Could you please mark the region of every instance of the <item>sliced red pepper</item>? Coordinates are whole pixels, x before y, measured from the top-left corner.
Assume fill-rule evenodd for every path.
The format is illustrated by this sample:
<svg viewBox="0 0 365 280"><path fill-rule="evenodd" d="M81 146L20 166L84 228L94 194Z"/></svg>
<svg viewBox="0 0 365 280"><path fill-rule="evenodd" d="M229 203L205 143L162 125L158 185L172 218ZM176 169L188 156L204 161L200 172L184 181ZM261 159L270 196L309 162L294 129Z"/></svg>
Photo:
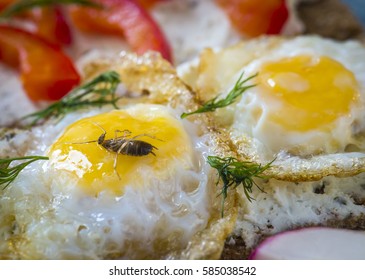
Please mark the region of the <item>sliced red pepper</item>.
<svg viewBox="0 0 365 280"><path fill-rule="evenodd" d="M16 0L0 0L0 11L1 11L6 8L14 2Z"/></svg>
<svg viewBox="0 0 365 280"><path fill-rule="evenodd" d="M59 47L46 41L42 38L31 33L17 28L4 25L0 25L0 60L13 66L18 66L20 70L20 77L24 88L30 99L35 101L46 100L58 100L66 94L75 86L79 84L80 77L72 62L62 51Z"/></svg>
<svg viewBox="0 0 365 280"><path fill-rule="evenodd" d="M76 27L85 32L99 33L104 34L111 34L119 36L124 36L126 40L136 53L141 54L149 50L159 51L166 60L173 61L169 44L164 35L157 24L148 13L137 1L129 0L95 0L104 7L99 9L95 8L77 6L71 7L71 17Z"/></svg>
<svg viewBox="0 0 365 280"><path fill-rule="evenodd" d="M282 0L281 3L272 13L268 30L267 30L266 34L279 34L282 30L282 29L286 22L289 16L289 13L286 5L286 1Z"/></svg>
<svg viewBox="0 0 365 280"><path fill-rule="evenodd" d="M49 7L33 9L30 13L31 13L30 19L35 23L36 28L35 33L46 39L51 42L60 45L70 45L72 41L71 31L66 21L61 8L57 6L52 6L54 7Z"/></svg>
<svg viewBox="0 0 365 280"><path fill-rule="evenodd" d="M138 0L136 1L146 9L148 9L152 8L155 4L159 2L164 2L169 0Z"/></svg>
<svg viewBox="0 0 365 280"><path fill-rule="evenodd" d="M250 0L216 0L219 5L226 11L232 23L238 31L247 36L255 37L264 34L279 34L285 23L288 18L288 12L285 0L268 0L264 1Z"/></svg>
<svg viewBox="0 0 365 280"><path fill-rule="evenodd" d="M71 31L65 18L62 10L59 6L51 5L53 6L38 8L34 8L28 11L27 11L15 16L28 21L34 24L34 32L52 43L60 45L60 46L65 45L67 46L71 44L72 38ZM0 0L0 12L15 2L15 0Z"/></svg>

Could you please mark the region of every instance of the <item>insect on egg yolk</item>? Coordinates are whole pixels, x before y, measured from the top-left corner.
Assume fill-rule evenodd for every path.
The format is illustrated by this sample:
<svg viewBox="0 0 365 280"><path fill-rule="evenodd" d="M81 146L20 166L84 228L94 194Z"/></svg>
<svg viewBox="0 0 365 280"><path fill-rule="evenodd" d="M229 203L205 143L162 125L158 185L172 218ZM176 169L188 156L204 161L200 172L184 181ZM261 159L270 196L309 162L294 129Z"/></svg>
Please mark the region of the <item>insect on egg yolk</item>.
<svg viewBox="0 0 365 280"><path fill-rule="evenodd" d="M80 120L70 125L59 139L52 146L49 153L51 165L57 170L65 172L75 179L76 185L81 187L92 196L106 190L111 191L116 195L123 195L125 185L131 184L135 186L142 185L143 181L148 182L158 179L162 180L167 177L174 165L174 160L178 161L179 166L187 168L191 166L191 158L192 150L189 137L179 122L165 111L163 107L149 106L144 105L130 110L117 110ZM137 156L135 152L129 150L128 155L118 155L116 170L114 168L116 153L108 150L96 142L103 133L103 128L106 132L105 140L112 139L116 137L127 140L133 137L138 136L135 140L140 140L150 144L155 147L151 150L155 155L151 153L144 155ZM123 132L114 132L118 130L128 130L132 133ZM141 134L149 134L144 136ZM95 141L90 143L87 141Z"/></svg>
<svg viewBox="0 0 365 280"><path fill-rule="evenodd" d="M300 131L307 131L331 125L333 121L342 116L349 114L352 106L359 97L358 86L355 76L340 63L326 56L316 57L306 56L302 55L283 59L279 61L267 64L260 70L259 81L261 86L263 87L262 96L268 107L273 104L280 104L277 110L272 110L269 114L269 119L289 130Z"/></svg>

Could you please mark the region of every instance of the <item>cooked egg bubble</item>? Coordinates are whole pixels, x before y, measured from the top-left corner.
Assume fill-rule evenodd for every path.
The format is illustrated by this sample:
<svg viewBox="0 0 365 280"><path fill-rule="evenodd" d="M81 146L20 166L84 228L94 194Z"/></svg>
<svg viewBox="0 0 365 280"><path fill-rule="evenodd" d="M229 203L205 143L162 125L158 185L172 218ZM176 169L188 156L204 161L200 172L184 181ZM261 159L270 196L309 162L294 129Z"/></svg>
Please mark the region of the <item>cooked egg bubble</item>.
<svg viewBox="0 0 365 280"><path fill-rule="evenodd" d="M89 111L85 117L80 114L71 114L44 132L42 141L46 143L53 137L53 144L48 147L49 162L36 162L21 172L10 188L6 189L1 200L2 220L0 231L7 241L0 248L0 254L10 258L41 259L97 259L120 258L132 259L151 258L165 258L171 254L176 255L185 248L194 235L205 229L211 217L212 203L217 194L209 177L210 167L204 162L211 149L206 145L206 137L197 125L185 120L180 120L181 111L162 105L140 104L126 106L119 110L99 112ZM153 152L142 154L136 149L130 149L123 154L117 154L96 141L105 132L105 141L112 139L136 144L137 140L153 146ZM51 135L60 130L59 136ZM33 151L36 155L40 151Z"/></svg>

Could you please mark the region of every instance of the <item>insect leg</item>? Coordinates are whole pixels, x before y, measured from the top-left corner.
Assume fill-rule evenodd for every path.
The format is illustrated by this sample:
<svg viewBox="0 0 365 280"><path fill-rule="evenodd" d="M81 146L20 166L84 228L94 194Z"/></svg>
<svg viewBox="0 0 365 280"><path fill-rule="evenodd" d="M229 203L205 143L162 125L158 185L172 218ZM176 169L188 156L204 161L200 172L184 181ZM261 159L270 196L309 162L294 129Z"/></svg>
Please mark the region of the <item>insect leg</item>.
<svg viewBox="0 0 365 280"><path fill-rule="evenodd" d="M153 139L154 139L164 142L164 141L160 139L153 135L149 134L140 134L135 136L129 139L134 140L136 139L144 136L149 137Z"/></svg>
<svg viewBox="0 0 365 280"><path fill-rule="evenodd" d="M114 167L113 165L114 170L116 173L119 179L120 181L121 179L120 175L117 170L117 166L118 156L128 143L130 141L125 141L118 149L115 155L114 163Z"/></svg>
<svg viewBox="0 0 365 280"><path fill-rule="evenodd" d="M132 132L128 130L115 130L115 139L122 138L124 138L130 136ZM119 137L118 138L118 133L123 133L123 136Z"/></svg>
<svg viewBox="0 0 365 280"><path fill-rule="evenodd" d="M121 180L120 174L118 173L117 168L118 153L116 153L115 156L114 163L113 167L115 172L117 175L119 180Z"/></svg>

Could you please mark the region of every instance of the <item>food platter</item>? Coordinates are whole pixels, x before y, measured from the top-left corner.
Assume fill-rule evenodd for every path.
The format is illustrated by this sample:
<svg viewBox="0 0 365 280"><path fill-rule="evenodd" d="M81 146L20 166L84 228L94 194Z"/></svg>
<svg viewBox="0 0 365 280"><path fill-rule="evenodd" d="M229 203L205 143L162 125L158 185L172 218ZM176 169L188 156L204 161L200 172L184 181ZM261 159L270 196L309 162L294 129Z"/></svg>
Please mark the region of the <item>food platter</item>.
<svg viewBox="0 0 365 280"><path fill-rule="evenodd" d="M27 14L0 24L0 60L0 91L2 98L0 126L0 163L3 189L0 199L0 236L4 239L0 246L0 259L247 259L265 238L290 230L311 227L335 227L354 230L365 230L365 177L364 110L365 66L361 59L365 55L363 27L347 7L336 0L286 1L285 19L279 31L273 31L272 22L265 34L254 35L257 25L244 36L221 1L166 0L156 1L129 1L99 0L97 4L110 5L108 10L95 14L96 7L61 7L72 24L73 44L62 47L21 29L24 19L40 23L36 16ZM131 24L131 10L139 15L138 26ZM272 0L280 4L275 12L283 16L282 0ZM119 14L130 20L114 25ZM144 31L132 34L133 29Z"/></svg>

